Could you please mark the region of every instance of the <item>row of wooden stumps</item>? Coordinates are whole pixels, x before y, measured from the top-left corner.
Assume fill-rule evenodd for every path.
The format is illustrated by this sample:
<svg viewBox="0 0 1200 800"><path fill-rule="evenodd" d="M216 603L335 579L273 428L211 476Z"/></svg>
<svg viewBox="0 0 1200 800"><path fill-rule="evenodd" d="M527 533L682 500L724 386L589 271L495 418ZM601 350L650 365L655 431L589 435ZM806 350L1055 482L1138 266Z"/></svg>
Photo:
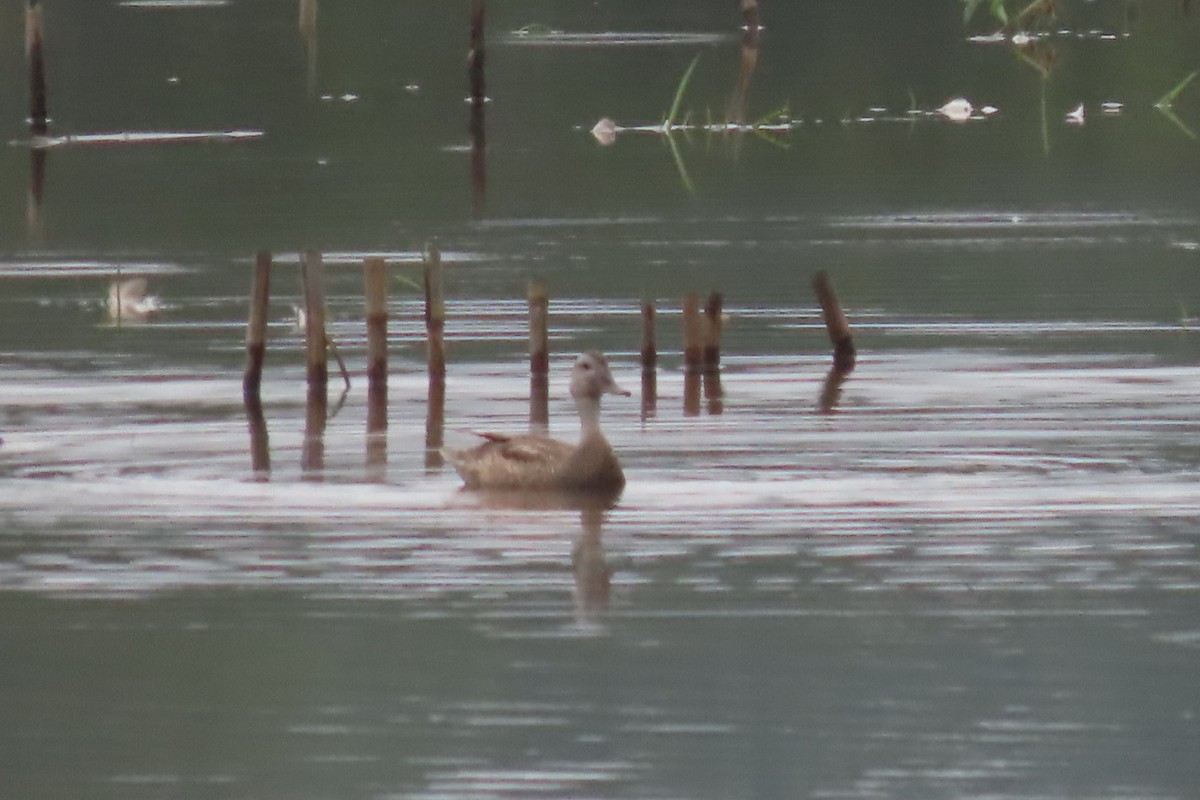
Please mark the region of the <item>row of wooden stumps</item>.
<svg viewBox="0 0 1200 800"><path fill-rule="evenodd" d="M324 272L320 253L308 250L299 256L305 324L307 392L305 431L300 463L305 476L319 476L324 466L324 435L328 414L328 356L333 344L326 331ZM363 265L367 346L367 467L380 478L387 459L387 412L388 270L382 258L366 258ZM710 293L702 310L699 296L692 291L683 300L684 415L699 415L703 396L710 414L721 414L723 407L720 371L721 332L724 326L723 299L719 292ZM256 255L247 332L243 398L250 426L252 466L262 476L270 472L268 439L261 398L261 380L265 357L272 256L265 250ZM424 255L425 318L429 383L426 434L426 467L432 469L442 467L446 365L444 340L445 312L440 253L431 246ZM530 428L544 433L549 424L549 296L545 282L533 281L529 286ZM833 365L827 377L818 405L826 413L835 409L843 382L855 366L856 353L848 322L826 273L815 275L813 285L833 347ZM658 356L655 303L644 302L641 309L642 417L656 414Z"/></svg>
<svg viewBox="0 0 1200 800"><path fill-rule="evenodd" d="M337 351L326 329L324 271L321 256L317 251L305 251L300 257L306 361L307 393L305 427L300 464L304 475L318 478L324 467L324 434L328 415L328 354ZM383 258L366 258L363 264L367 350L367 435L366 462L369 470L381 479L387 459L388 293L389 274ZM246 364L243 381L243 399L250 427L252 467L257 474L266 475L270 470L269 445L261 398L262 371L264 366L272 257L267 250L256 254L246 338ZM424 258L425 317L429 381L426 438L426 466L435 469L442 465L440 450L443 442L446 363L444 345L445 312L440 252L430 246ZM351 386L343 365L347 392Z"/></svg>

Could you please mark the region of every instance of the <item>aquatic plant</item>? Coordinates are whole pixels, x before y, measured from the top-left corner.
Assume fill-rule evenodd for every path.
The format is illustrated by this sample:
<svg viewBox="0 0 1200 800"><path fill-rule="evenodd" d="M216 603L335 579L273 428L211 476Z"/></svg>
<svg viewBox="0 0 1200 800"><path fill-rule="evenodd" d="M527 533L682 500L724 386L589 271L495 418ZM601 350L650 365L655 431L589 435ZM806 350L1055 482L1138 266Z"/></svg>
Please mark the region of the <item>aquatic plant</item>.
<svg viewBox="0 0 1200 800"><path fill-rule="evenodd" d="M988 8L993 17L999 21L1002 25L1008 25L1008 17L1005 5L1005 0L963 0L964 4L964 24L969 23L981 5L987 2Z"/></svg>
<svg viewBox="0 0 1200 800"><path fill-rule="evenodd" d="M1198 139L1197 134L1174 113L1172 106L1177 97L1187 88L1200 72L1198 69L1186 76L1160 98L1154 105L1155 109L1163 115L1191 139Z"/></svg>
<svg viewBox="0 0 1200 800"><path fill-rule="evenodd" d="M669 133L676 121L682 101L693 74L700 58L700 54L697 54L683 74L676 90L672 104L663 121L662 127L664 131Z"/></svg>

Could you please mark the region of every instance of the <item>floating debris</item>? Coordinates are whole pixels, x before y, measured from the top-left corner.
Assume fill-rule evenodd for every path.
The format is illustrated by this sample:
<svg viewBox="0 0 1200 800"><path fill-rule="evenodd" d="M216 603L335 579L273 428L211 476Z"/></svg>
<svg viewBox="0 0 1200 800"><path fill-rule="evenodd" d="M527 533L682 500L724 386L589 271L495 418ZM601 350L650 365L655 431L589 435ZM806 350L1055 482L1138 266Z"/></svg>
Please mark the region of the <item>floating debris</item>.
<svg viewBox="0 0 1200 800"><path fill-rule="evenodd" d="M1085 125L1086 119L1085 106L1081 102L1078 106L1067 114L1065 120L1069 124L1079 126Z"/></svg>
<svg viewBox="0 0 1200 800"><path fill-rule="evenodd" d="M159 297L148 294L148 283L146 278L140 277L111 282L109 287L106 308L111 319L118 322L125 321L143 321L158 315L162 308Z"/></svg>
<svg viewBox="0 0 1200 800"><path fill-rule="evenodd" d="M985 117L995 115L999 110L995 105L985 105L980 109L980 113Z"/></svg>
<svg viewBox="0 0 1200 800"><path fill-rule="evenodd" d="M419 92L421 88L420 85L414 82L415 83L408 83L403 87L405 91L411 94L415 94Z"/></svg>
<svg viewBox="0 0 1200 800"><path fill-rule="evenodd" d="M610 46L673 46L688 45L692 46L717 44L732 38L731 34L723 33L716 34L677 32L607 32L573 33L547 29L543 32L523 32L523 28L511 33L503 42L511 45L581 47Z"/></svg>
<svg viewBox="0 0 1200 800"><path fill-rule="evenodd" d="M936 113L954 122L963 122L971 119L974 109L969 100L959 97L951 100L947 102L942 106L936 109Z"/></svg>
<svg viewBox="0 0 1200 800"><path fill-rule="evenodd" d="M230 0L122 0L117 4L122 7L144 9L180 9L224 7L230 5Z"/></svg>
<svg viewBox="0 0 1200 800"><path fill-rule="evenodd" d="M519 37L544 36L564 34L562 30L554 29L547 25L540 23L530 23L510 32L510 36Z"/></svg>
<svg viewBox="0 0 1200 800"><path fill-rule="evenodd" d="M591 130L591 133L598 143L605 146L609 146L615 143L617 134L620 130L615 121L608 117L604 117L597 122Z"/></svg>
<svg viewBox="0 0 1200 800"><path fill-rule="evenodd" d="M1118 115L1124 112L1124 104L1118 101L1106 101L1101 104L1102 113L1109 115Z"/></svg>
<svg viewBox="0 0 1200 800"><path fill-rule="evenodd" d="M60 136L36 136L27 141L11 140L10 145L27 145L36 150L42 150L66 146L118 144L148 144L193 141L231 141L261 138L265 133L260 130L231 130L229 131L160 131L83 134Z"/></svg>

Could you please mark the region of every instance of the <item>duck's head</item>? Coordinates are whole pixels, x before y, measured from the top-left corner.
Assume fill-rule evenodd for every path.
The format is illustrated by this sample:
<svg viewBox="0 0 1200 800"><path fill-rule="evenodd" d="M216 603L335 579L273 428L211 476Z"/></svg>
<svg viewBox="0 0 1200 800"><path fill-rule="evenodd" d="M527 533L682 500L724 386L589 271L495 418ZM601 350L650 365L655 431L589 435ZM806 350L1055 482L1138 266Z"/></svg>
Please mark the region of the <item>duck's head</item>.
<svg viewBox="0 0 1200 800"><path fill-rule="evenodd" d="M573 368L570 386L571 395L577 399L588 398L598 400L603 394L614 394L628 397L631 393L617 385L611 374L607 360L604 355L597 351L586 351L578 357Z"/></svg>

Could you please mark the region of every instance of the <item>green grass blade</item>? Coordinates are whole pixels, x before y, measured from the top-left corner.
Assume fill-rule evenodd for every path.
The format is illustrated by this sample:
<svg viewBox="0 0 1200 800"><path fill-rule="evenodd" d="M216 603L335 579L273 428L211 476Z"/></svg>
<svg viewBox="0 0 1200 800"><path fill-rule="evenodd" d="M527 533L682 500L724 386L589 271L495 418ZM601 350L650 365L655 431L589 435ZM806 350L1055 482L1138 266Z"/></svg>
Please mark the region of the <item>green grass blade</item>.
<svg viewBox="0 0 1200 800"><path fill-rule="evenodd" d="M684 73L676 90L673 102L663 124L664 129L668 129L674 124L677 117L682 100L695 68L701 55L697 54Z"/></svg>
<svg viewBox="0 0 1200 800"><path fill-rule="evenodd" d="M1188 75L1175 86L1161 97L1155 104L1156 108L1163 109L1169 107L1183 90L1200 74L1200 69Z"/></svg>
<svg viewBox="0 0 1200 800"><path fill-rule="evenodd" d="M667 132L665 137L681 179L688 192L694 194L695 189L688 173L681 154L670 132Z"/></svg>

